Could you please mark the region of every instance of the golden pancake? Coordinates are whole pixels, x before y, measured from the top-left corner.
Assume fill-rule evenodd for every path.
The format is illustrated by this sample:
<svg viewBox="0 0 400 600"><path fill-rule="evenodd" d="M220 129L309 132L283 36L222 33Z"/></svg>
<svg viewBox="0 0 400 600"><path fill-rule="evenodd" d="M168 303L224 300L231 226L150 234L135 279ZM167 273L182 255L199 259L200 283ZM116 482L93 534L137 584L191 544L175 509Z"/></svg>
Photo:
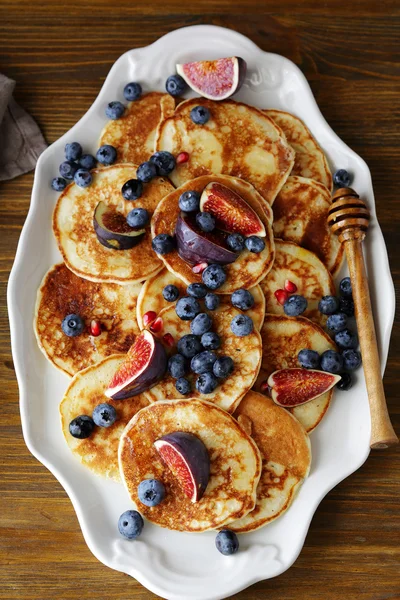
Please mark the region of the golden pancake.
<svg viewBox="0 0 400 600"><path fill-rule="evenodd" d="M260 451L262 459L262 473L257 489L257 499L255 509L239 520L229 524L229 528L237 533L243 533L255 530L269 523L284 513L289 507L302 483L308 474L311 462L311 451L309 438L303 427L296 418L284 409L276 405L270 398L255 392L249 392L242 400L234 415L255 441Z"/></svg>
<svg viewBox="0 0 400 600"><path fill-rule="evenodd" d="M194 385L196 376L192 374L186 375L192 384L191 396L210 401L229 412L233 412L243 396L252 386L256 380L260 366L262 349L260 334L255 329L250 335L243 337L236 336L231 330L230 325L232 318L241 312L231 306L221 305L217 310L209 313L213 321L212 330L219 334L222 342L220 348L214 352L219 356L229 355L233 360L235 365L233 373L224 380L220 384L211 394L202 395L196 390ZM182 336L190 333L190 322L181 320L176 314L174 305L161 311L160 316L163 320L163 329L162 334L171 333L176 343ZM144 392L149 401L154 402L166 399L183 398L175 388L175 380L167 373L163 380L149 390Z"/></svg>
<svg viewBox="0 0 400 600"><path fill-rule="evenodd" d="M301 349L311 349L316 351L320 354L327 350L337 350L333 341L318 325L303 317L289 317L281 315L274 315L266 314L263 326L261 330L262 344L262 362L258 378L254 389L259 391L261 383L265 382L274 371L282 369L299 367L297 356ZM327 411L333 393L333 389L307 403L294 408L287 409L302 423L308 433L312 431L319 423Z"/></svg>
<svg viewBox="0 0 400 600"><path fill-rule="evenodd" d="M251 185L239 179L227 176L207 175L188 182L172 192L161 201L154 213L151 226L153 237L162 233L174 234L177 219L180 213L179 204L179 198L182 193L189 190L200 192L211 182L218 182L237 192L255 211L263 223L266 229L265 246L264 250L258 254L243 250L236 261L226 266L227 280L215 293L231 293L237 289L242 288L250 289L256 285L264 278L271 268L274 260L274 245L271 221L272 213L270 207L263 202L261 197ZM178 277L187 285L194 282L202 282L201 275L194 274L191 266L184 261L178 254L177 249L167 254L160 256L168 270Z"/></svg>
<svg viewBox="0 0 400 600"><path fill-rule="evenodd" d="M323 151L302 120L291 114L283 111L275 110L264 110L263 112L273 120L283 131L289 144L295 151L295 162L291 174L316 180L324 185L330 190L332 189L332 175L327 160Z"/></svg>
<svg viewBox="0 0 400 600"><path fill-rule="evenodd" d="M339 270L343 260L343 248L338 239L331 231L327 223L327 217L331 202L331 196L329 190L321 184L313 180L291 175L279 193L273 207L274 217L273 228L275 237L294 242L316 254L333 275Z"/></svg>
<svg viewBox="0 0 400 600"><path fill-rule="evenodd" d="M63 263L53 266L45 276L38 290L35 312L34 328L39 346L47 358L58 368L70 376L112 354L127 352L139 330L136 319L136 306L141 284L132 284L124 286L94 283L76 276ZM76 337L69 337L62 331L61 324L65 316L77 313L85 322L86 327L83 333ZM100 320L102 332L97 338L90 334L90 324L92 319Z"/></svg>
<svg viewBox="0 0 400 600"><path fill-rule="evenodd" d="M117 160L120 164L124 162L138 164L148 160L155 150L156 131L161 120L168 117L174 113L175 101L170 95L157 92L150 92L142 96L139 100L131 102L127 105L123 116L119 119L108 121L101 134L99 145L111 144L117 151Z"/></svg>
<svg viewBox="0 0 400 600"><path fill-rule="evenodd" d="M124 284L140 282L160 271L163 265L151 247L150 226L146 227L146 232L138 245L128 250L118 250L106 248L98 241L93 224L93 213L100 200L125 216L135 207L141 207L147 209L151 216L160 200L172 191L173 187L168 180L157 177L144 186L143 195L134 203L124 200L121 193L121 188L126 181L135 177L136 166L132 164L121 164L92 171L93 181L90 187L83 189L72 182L60 195L54 211L53 220L53 230L61 253L66 264L76 275L92 281Z"/></svg>
<svg viewBox="0 0 400 600"><path fill-rule="evenodd" d="M138 411L148 405L148 401L142 394L126 400L116 401L107 398L103 393L114 373L118 368L123 360L123 356L113 355L92 366L88 367L74 376L69 385L60 404L61 425L65 439L70 449L83 464L97 474L120 481L118 462L118 447L121 435L126 425ZM85 415L91 416L95 407L102 403L108 403L116 409L118 420L108 428L96 426L90 437L85 439L74 438L69 432L69 423L78 416Z"/></svg>
<svg viewBox="0 0 400 600"><path fill-rule="evenodd" d="M316 255L292 242L286 242L275 238L275 259L273 267L266 277L259 283L265 296L267 313L284 315L283 305L279 303L274 294L277 290L284 289L285 283L288 280L297 286L296 294L304 296L307 300L307 309L302 315L324 326L327 318L318 311L318 303L323 295L335 295L335 288L331 274Z"/></svg>
<svg viewBox="0 0 400 600"><path fill-rule="evenodd" d="M259 451L255 443L231 416L211 403L192 399L156 403L140 411L127 426L122 435L119 448L119 460L121 475L130 496L143 516L162 527L175 530L191 532L201 532L217 528L245 515L255 507L256 489L261 473L261 460ZM208 451L210 459L210 477L208 485L202 498L197 502L192 503L182 490L173 474L163 462L154 446L154 442L163 436L178 431L182 431L194 434L203 442ZM138 486L141 480L155 478L164 484L166 492L164 501L154 507L147 507L139 501L137 493Z"/></svg>
<svg viewBox="0 0 400 600"><path fill-rule="evenodd" d="M224 174L238 177L252 184L267 202L271 205L294 165L294 151L287 142L280 128L259 109L232 100L215 102L204 98L194 98L179 104L172 116L164 120L160 125L156 143L157 150L166 150L175 155L183 151L189 152L190 157L188 162L180 165L169 175L177 187L192 179L209 174ZM190 111L198 105L209 108L211 119L204 125L197 125L191 120Z"/></svg>

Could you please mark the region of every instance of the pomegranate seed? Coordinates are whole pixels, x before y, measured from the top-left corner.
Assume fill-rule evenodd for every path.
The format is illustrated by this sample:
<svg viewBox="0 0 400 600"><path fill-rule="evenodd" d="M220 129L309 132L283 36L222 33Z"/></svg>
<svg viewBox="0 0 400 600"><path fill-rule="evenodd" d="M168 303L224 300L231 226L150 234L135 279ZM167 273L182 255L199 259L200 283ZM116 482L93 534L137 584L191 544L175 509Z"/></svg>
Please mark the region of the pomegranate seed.
<svg viewBox="0 0 400 600"><path fill-rule="evenodd" d="M96 337L100 335L101 333L101 325L100 321L96 320L92 320L91 323L90 328L90 332L92 336Z"/></svg>
<svg viewBox="0 0 400 600"><path fill-rule="evenodd" d="M154 333L157 333L161 331L163 327L163 321L161 317L157 317L152 323L150 326L150 330Z"/></svg>
<svg viewBox="0 0 400 600"><path fill-rule="evenodd" d="M208 266L208 263L204 262L203 263L199 263L192 268L193 273L198 274L202 273Z"/></svg>
<svg viewBox="0 0 400 600"><path fill-rule="evenodd" d="M143 316L143 324L145 327L147 326L155 320L157 316L156 312L152 311L147 311Z"/></svg>
<svg viewBox="0 0 400 600"><path fill-rule="evenodd" d="M287 279L284 286L285 290L290 293L294 293L296 292L298 288L297 288L296 284Z"/></svg>
<svg viewBox="0 0 400 600"><path fill-rule="evenodd" d="M187 152L180 152L176 158L176 164L182 164L188 162L189 158L189 153Z"/></svg>
<svg viewBox="0 0 400 600"><path fill-rule="evenodd" d="M263 393L268 392L269 389L268 380L266 380L261 383L260 390Z"/></svg>
<svg viewBox="0 0 400 600"><path fill-rule="evenodd" d="M277 289L274 294L278 302L282 305L285 303L289 296L287 291L282 289Z"/></svg>
<svg viewBox="0 0 400 600"><path fill-rule="evenodd" d="M163 339L164 343L170 347L173 347L174 345L174 340L173 336L169 333L167 333L163 335Z"/></svg>

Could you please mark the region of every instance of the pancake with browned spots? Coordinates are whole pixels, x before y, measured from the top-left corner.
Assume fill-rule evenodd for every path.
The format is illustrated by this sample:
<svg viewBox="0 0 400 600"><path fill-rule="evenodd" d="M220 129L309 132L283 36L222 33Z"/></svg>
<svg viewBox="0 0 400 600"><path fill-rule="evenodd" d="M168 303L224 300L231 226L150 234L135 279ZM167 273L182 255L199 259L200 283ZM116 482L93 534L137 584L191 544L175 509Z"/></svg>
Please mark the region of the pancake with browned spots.
<svg viewBox="0 0 400 600"><path fill-rule="evenodd" d="M299 367L297 356L301 349L311 349L316 351L320 354L327 350L337 350L336 346L327 333L316 324L304 317L289 317L281 315L266 314L263 326L261 330L262 344L262 363L254 390L260 391L261 383L265 382L274 371L282 369ZM288 409L302 424L308 432L312 431L319 423L327 411L333 392L332 390L307 403L294 408Z"/></svg>
<svg viewBox="0 0 400 600"><path fill-rule="evenodd" d="M240 178L251 183L268 203L272 204L276 196L289 174L294 164L294 151L287 142L279 127L259 109L232 100L216 102L202 98L194 98L181 103L172 116L164 120L160 125L156 143L157 150L166 150L175 155L183 151L189 152L189 162L179 165L169 176L177 187L190 180L206 174L225 174ZM195 125L190 116L191 110L197 106L203 106L209 109L211 117L205 125Z"/></svg>
<svg viewBox="0 0 400 600"><path fill-rule="evenodd" d="M316 254L333 275L337 272L342 264L343 254L343 248L338 239L331 231L327 223L327 217L331 202L331 196L329 190L320 183L313 180L295 176L290 176L275 200L273 208L274 217L273 228L275 237L294 242Z"/></svg>
<svg viewBox="0 0 400 600"><path fill-rule="evenodd" d="M187 182L164 198L159 204L154 213L151 226L153 237L162 233L174 235L177 218L180 214L179 203L179 198L182 193L189 190L193 190L201 193L210 182L219 182L239 194L255 211L265 226L266 233L264 250L260 253L251 253L246 249L241 252L237 260L230 264L225 266L227 277L226 282L215 292L220 293L230 293L240 288L252 288L264 278L271 268L274 260L274 245L271 221L272 217L272 210L262 199L256 190L248 183L236 178L220 175L207 175ZM201 282L201 275L194 274L191 266L182 259L176 250L160 257L169 271L178 277L187 285L194 282Z"/></svg>
<svg viewBox="0 0 400 600"><path fill-rule="evenodd" d="M35 312L34 328L39 346L47 358L58 368L70 376L112 354L127 352L139 330L136 319L136 306L141 284L133 284L122 286L115 284L99 284L78 277L63 264L59 264L52 267L45 276L38 290ZM85 322L86 328L80 336L69 337L62 331L61 323L68 314L79 314ZM100 320L102 332L97 338L90 334L90 324L92 319Z"/></svg>
<svg viewBox="0 0 400 600"><path fill-rule="evenodd" d="M61 253L66 264L76 275L92 281L125 284L140 282L160 271L163 265L151 247L150 225L146 227L146 232L138 244L131 249L121 250L106 248L99 242L93 226L93 216L96 207L100 200L125 217L135 207L141 207L147 210L151 217L160 200L172 191L173 187L167 179L158 177L144 185L142 196L134 204L122 198L121 189L126 181L135 177L136 166L132 164L121 164L92 171L93 181L90 187L83 189L72 182L60 195L53 216L53 229Z"/></svg>
<svg viewBox="0 0 400 600"><path fill-rule="evenodd" d="M71 381L60 404L61 425L66 442L73 453L84 465L97 474L117 480L120 480L118 461L118 447L120 439L126 425L138 411L148 405L148 401L142 394L126 400L114 401L104 395L104 391L107 387L113 375L125 357L117 355L112 355L104 360L77 373ZM109 427L96 427L90 437L85 439L78 439L69 434L69 424L75 418L82 415L91 416L95 407L102 403L107 403L113 406L117 413L117 421Z"/></svg>
<svg viewBox="0 0 400 600"><path fill-rule="evenodd" d="M160 402L143 409L129 423L122 435L119 448L119 460L121 475L130 496L143 516L154 523L169 529L191 532L201 532L220 527L247 514L255 506L257 485L261 474L261 460L259 451L254 441L232 417L221 409L210 403L193 399ZM205 445L210 457L210 478L203 497L197 502L191 502L168 467L163 463L153 443L163 436L178 431L183 431L196 435ZM140 502L137 492L138 486L141 481L150 478L157 479L164 484L166 492L164 500L156 506L149 508Z"/></svg>

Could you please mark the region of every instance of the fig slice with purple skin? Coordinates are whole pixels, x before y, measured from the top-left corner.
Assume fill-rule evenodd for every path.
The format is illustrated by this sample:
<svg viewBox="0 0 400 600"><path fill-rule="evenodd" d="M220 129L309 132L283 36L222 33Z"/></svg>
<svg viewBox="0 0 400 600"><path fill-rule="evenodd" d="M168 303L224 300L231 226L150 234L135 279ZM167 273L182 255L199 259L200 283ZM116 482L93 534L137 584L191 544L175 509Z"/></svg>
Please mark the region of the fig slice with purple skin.
<svg viewBox="0 0 400 600"><path fill-rule="evenodd" d="M187 263L194 265L205 262L209 264L215 263L223 265L233 263L238 257L238 253L233 252L223 245L224 241L223 235L219 236L215 233L206 233L199 230L193 218L181 212L177 219L175 232L179 256Z"/></svg>
<svg viewBox="0 0 400 600"><path fill-rule="evenodd" d="M145 232L145 229L133 229L127 224L125 216L101 201L96 206L93 217L93 225L99 242L104 246L111 249L120 250L126 250L132 248L140 242Z"/></svg>
<svg viewBox="0 0 400 600"><path fill-rule="evenodd" d="M166 435L154 442L154 445L163 461L168 467L178 482L185 495L194 503L199 501L203 496L208 484L210 475L210 459L207 448L201 440L192 433L178 431Z"/></svg>
<svg viewBox="0 0 400 600"><path fill-rule="evenodd" d="M239 57L230 57L209 61L200 61L176 65L177 72L186 82L191 89L200 95L211 100L224 100L230 97L239 90L243 83L246 73L247 66L245 60Z"/></svg>
<svg viewBox="0 0 400 600"><path fill-rule="evenodd" d="M285 408L290 408L302 405L320 396L328 391L341 380L341 376L322 371L309 369L297 368L289 368L276 371L269 376L267 382L270 387L272 400L277 404Z"/></svg>
<svg viewBox="0 0 400 600"><path fill-rule="evenodd" d="M154 386L164 376L167 366L167 359L166 352L161 342L156 339L151 332L147 330L143 330L136 338L134 343L129 350L124 361L113 376L108 387L105 392L106 396L114 400L121 400L135 396L144 391Z"/></svg>
<svg viewBox="0 0 400 600"><path fill-rule="evenodd" d="M211 182L203 190L200 203L200 210L211 213L215 218L217 228L230 233L238 233L245 236L250 236L255 235L261 237L265 237L266 233L264 225L258 216L249 204L237 193L225 185L215 182Z"/></svg>

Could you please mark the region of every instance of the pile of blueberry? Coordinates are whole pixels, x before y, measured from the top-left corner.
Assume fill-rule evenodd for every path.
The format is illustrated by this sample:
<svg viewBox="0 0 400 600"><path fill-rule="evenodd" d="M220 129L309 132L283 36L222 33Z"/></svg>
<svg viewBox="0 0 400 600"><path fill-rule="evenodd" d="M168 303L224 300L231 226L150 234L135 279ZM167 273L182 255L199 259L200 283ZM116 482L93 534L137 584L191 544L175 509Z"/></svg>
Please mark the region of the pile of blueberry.
<svg viewBox="0 0 400 600"><path fill-rule="evenodd" d="M117 414L115 408L111 405L107 403L101 403L94 408L92 416L84 415L80 415L72 420L69 425L69 431L72 436L78 439L87 439L93 432L95 426L102 427L109 427L114 424L117 419Z"/></svg>

